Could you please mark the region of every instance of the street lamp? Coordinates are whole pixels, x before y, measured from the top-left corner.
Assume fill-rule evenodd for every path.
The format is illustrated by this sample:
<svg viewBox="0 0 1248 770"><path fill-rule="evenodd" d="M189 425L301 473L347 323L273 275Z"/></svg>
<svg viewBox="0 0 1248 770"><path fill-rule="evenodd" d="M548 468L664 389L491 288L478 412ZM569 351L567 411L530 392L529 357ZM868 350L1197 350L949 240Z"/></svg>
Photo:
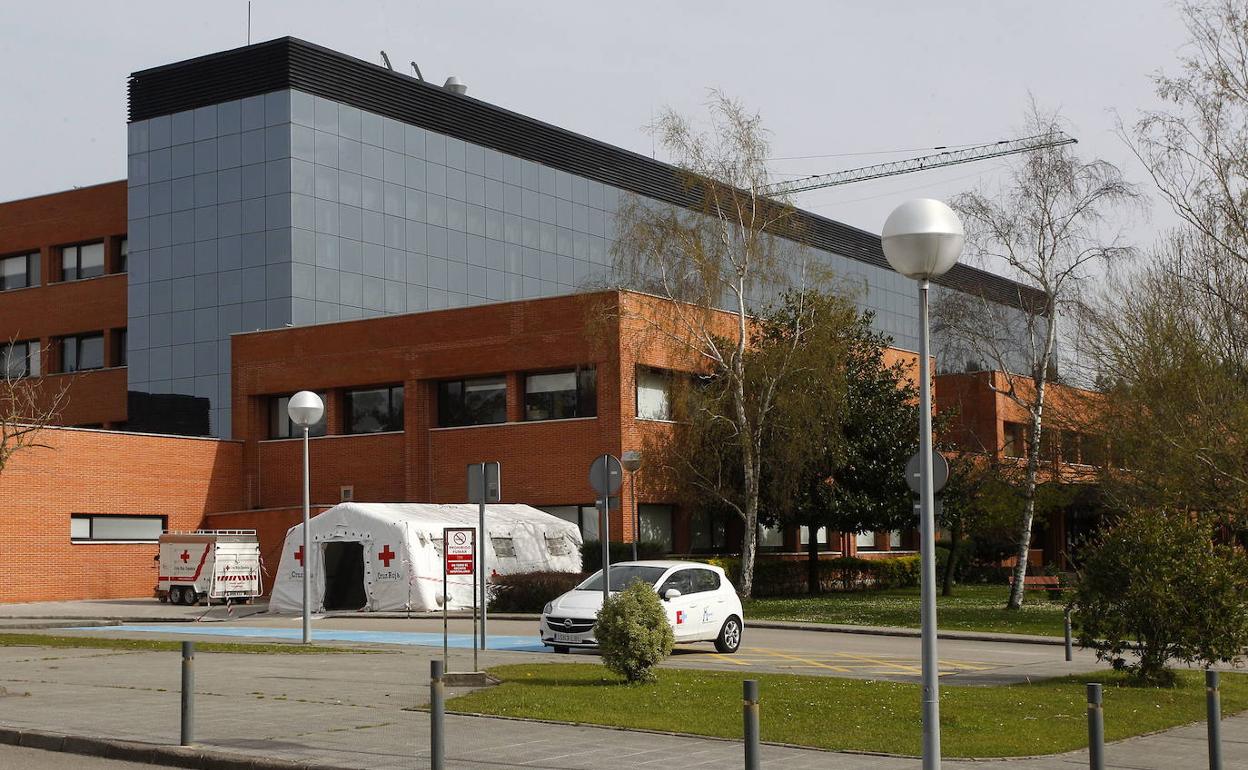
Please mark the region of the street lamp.
<svg viewBox="0 0 1248 770"><path fill-rule="evenodd" d="M923 721L922 770L940 770L939 696L936 622L933 485L928 292L930 279L944 274L956 263L964 243L964 230L956 214L945 203L931 199L914 199L901 204L887 218L882 231L882 248L890 266L899 273L918 282L920 308L919 355L920 373L920 498L922 717Z"/></svg>
<svg viewBox="0 0 1248 770"><path fill-rule="evenodd" d="M292 396L288 403L288 416L292 423L303 430L303 575L303 644L311 643L310 583L310 567L312 562L310 540L309 428L321 420L324 410L323 402L317 394L309 391L300 391Z"/></svg>
<svg viewBox="0 0 1248 770"><path fill-rule="evenodd" d="M632 558L634 562L638 560L637 542L640 535L639 512L635 480L637 471L642 467L642 452L635 450L629 450L622 453L621 460L623 467L630 473L630 495L632 499L634 511L634 536L632 542Z"/></svg>

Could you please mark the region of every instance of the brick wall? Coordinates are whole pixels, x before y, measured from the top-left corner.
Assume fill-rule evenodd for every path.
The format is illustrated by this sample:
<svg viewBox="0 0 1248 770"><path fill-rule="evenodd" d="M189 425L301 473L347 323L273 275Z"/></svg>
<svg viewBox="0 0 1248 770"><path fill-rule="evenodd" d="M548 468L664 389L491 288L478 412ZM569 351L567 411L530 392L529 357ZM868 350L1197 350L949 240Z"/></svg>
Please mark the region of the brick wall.
<svg viewBox="0 0 1248 770"><path fill-rule="evenodd" d="M100 513L167 516L170 530L193 530L200 526L206 511L237 510L241 505L241 443L235 442L52 428L39 434L47 448L30 448L14 455L0 473L0 553L4 557L6 585L0 600L8 602L150 596L155 584L155 544L70 543L70 518L73 513Z"/></svg>

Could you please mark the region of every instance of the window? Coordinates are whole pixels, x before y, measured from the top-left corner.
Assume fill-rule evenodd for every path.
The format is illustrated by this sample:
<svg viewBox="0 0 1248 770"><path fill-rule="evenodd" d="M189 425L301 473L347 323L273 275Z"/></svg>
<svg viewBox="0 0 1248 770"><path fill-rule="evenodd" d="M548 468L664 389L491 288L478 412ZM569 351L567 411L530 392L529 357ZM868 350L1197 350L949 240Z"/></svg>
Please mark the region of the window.
<svg viewBox="0 0 1248 770"><path fill-rule="evenodd" d="M712 570L704 569L687 570L692 573L692 591L695 593L714 591L720 588L720 579L718 574Z"/></svg>
<svg viewBox="0 0 1248 770"><path fill-rule="evenodd" d="M40 256L38 252L27 254L12 256L0 259L0 290L7 290L40 285Z"/></svg>
<svg viewBox="0 0 1248 770"><path fill-rule="evenodd" d="M727 528L726 521L722 518L712 516L704 511L695 511L691 517L691 550L695 552L722 551L727 546Z"/></svg>
<svg viewBox="0 0 1248 770"><path fill-rule="evenodd" d="M116 332L115 339L116 348L114 358L114 366L126 366L128 354L128 336L127 329L122 328Z"/></svg>
<svg viewBox="0 0 1248 770"><path fill-rule="evenodd" d="M67 281L84 279L104 275L104 257L105 253L103 241L85 244L62 247L62 280Z"/></svg>
<svg viewBox="0 0 1248 770"><path fill-rule="evenodd" d="M40 363L40 341L25 341L23 342L14 342L3 347L3 362L5 375L10 379L31 376L39 376L41 372Z"/></svg>
<svg viewBox="0 0 1248 770"><path fill-rule="evenodd" d="M810 527L802 525L799 530L800 545L804 546L809 545L810 539ZM827 545L827 529L823 527L818 528L816 537L818 546Z"/></svg>
<svg viewBox="0 0 1248 770"><path fill-rule="evenodd" d="M638 419L651 420L671 420L671 377L668 373L654 369L639 367L636 371L636 415Z"/></svg>
<svg viewBox="0 0 1248 770"><path fill-rule="evenodd" d="M570 371L532 374L525 376L525 420L549 420L596 416L596 370L592 367Z"/></svg>
<svg viewBox="0 0 1248 770"><path fill-rule="evenodd" d="M1083 464L1100 467L1104 466L1108 455L1106 443L1102 438L1091 436L1084 436L1082 442L1080 459Z"/></svg>
<svg viewBox="0 0 1248 770"><path fill-rule="evenodd" d="M695 570L683 569L674 573L667 578L659 588L657 592L661 596L665 596L667 591L675 589L683 595L687 595L695 592L694 583L694 574Z"/></svg>
<svg viewBox="0 0 1248 770"><path fill-rule="evenodd" d="M61 354L61 372L72 372L104 368L104 345L103 334L95 334L61 338L60 342Z"/></svg>
<svg viewBox="0 0 1248 770"><path fill-rule="evenodd" d="M888 533L890 549L900 549L902 546L902 530L893 530Z"/></svg>
<svg viewBox="0 0 1248 770"><path fill-rule="evenodd" d="M128 237L122 237L119 243L119 247L117 271L123 273L128 272Z"/></svg>
<svg viewBox="0 0 1248 770"><path fill-rule="evenodd" d="M302 437L302 430L296 427L289 418L288 409L290 396L278 396L269 398L269 439L279 439L297 437ZM326 420L324 412L321 419L309 428L309 437L325 436L326 432ZM326 399L326 393L318 393L324 403Z"/></svg>
<svg viewBox="0 0 1248 770"><path fill-rule="evenodd" d="M874 532L863 532L856 534L856 542L857 548L861 550L876 549L876 536Z"/></svg>
<svg viewBox="0 0 1248 770"><path fill-rule="evenodd" d="M578 526L581 532L583 541L598 541L599 525L599 512L595 506L562 505L564 506L542 506L541 510Z"/></svg>
<svg viewBox="0 0 1248 770"><path fill-rule="evenodd" d="M496 557L503 558L514 558L516 553L513 537L497 537L491 536L490 539Z"/></svg>
<svg viewBox="0 0 1248 770"><path fill-rule="evenodd" d="M759 548L779 549L783 548L784 542L784 533L782 528L778 527L759 526L758 544Z"/></svg>
<svg viewBox="0 0 1248 770"><path fill-rule="evenodd" d="M504 423L506 419L506 380L504 376L477 379L445 381L438 383L438 409L439 427L452 427Z"/></svg>
<svg viewBox="0 0 1248 770"><path fill-rule="evenodd" d="M546 535L544 537L548 554L556 557L569 555L572 550L570 542L565 535L560 535L553 537Z"/></svg>
<svg viewBox="0 0 1248 770"><path fill-rule="evenodd" d="M1012 422L1004 422L1004 456L1019 458L1026 456L1026 432L1024 424Z"/></svg>
<svg viewBox="0 0 1248 770"><path fill-rule="evenodd" d="M638 511L640 527L640 540L646 542L655 542L663 544L666 553L674 550L672 530L672 507L668 505L640 504Z"/></svg>
<svg viewBox="0 0 1248 770"><path fill-rule="evenodd" d="M70 535L72 542L106 541L111 542L157 542L160 535L166 528L168 519L164 516L140 516L85 514L71 514Z"/></svg>
<svg viewBox="0 0 1248 770"><path fill-rule="evenodd" d="M404 392L403 385L350 391L344 394L345 420L345 432L349 434L371 433L403 430Z"/></svg>

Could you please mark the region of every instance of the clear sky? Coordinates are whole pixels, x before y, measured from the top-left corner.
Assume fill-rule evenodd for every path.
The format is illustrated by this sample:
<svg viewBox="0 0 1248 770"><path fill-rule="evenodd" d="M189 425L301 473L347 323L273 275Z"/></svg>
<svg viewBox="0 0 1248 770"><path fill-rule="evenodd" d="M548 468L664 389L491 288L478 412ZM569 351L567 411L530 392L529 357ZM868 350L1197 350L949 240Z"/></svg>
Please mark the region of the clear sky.
<svg viewBox="0 0 1248 770"><path fill-rule="evenodd" d="M431 82L455 74L470 86L470 95L647 155L653 148L645 126L660 107L696 112L711 87L721 88L760 113L773 135L774 170L787 176L839 170L919 154L934 146L988 142L1014 135L1031 93L1041 105L1060 108L1080 141L1079 152L1117 162L1137 182L1147 180L1116 133L1114 110L1129 122L1139 109L1157 106L1148 75L1163 67L1173 71L1185 35L1174 6L1160 0L951 0L775 2L639 0L628 2L473 2L252 0L251 37L256 42L290 34L376 63L383 48L398 70L414 59ZM0 201L120 178L125 174L126 75L133 71L245 44L247 32L247 0L180 2L170 0L0 2L0 85L6 119L0 121ZM891 208L909 196L945 197L1000 177L1003 161L993 160L804 194L796 200L807 209L877 232ZM1160 204L1137 228L1142 241L1171 218Z"/></svg>

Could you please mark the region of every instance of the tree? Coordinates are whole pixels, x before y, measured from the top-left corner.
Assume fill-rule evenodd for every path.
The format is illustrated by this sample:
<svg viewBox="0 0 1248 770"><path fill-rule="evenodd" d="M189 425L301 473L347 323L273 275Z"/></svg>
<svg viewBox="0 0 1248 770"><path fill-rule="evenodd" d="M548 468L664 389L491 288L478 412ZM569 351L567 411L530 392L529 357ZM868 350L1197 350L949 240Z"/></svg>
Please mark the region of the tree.
<svg viewBox="0 0 1248 770"><path fill-rule="evenodd" d="M617 214L617 238L612 254L624 285L641 288L666 301L645 304L643 311L620 310L621 322L636 323L686 353L692 367L711 377L722 390L724 410L715 412L715 426L731 448L711 470L677 460L689 480L743 522L740 593L748 598L752 590L763 458L762 445L779 386L793 371L789 354L780 350L757 379L747 376L747 353L751 339L750 318L785 288L801 293L812 281L810 250L802 248L792 207L763 193L768 183L768 142L760 118L720 92L712 92L709 104L710 128L700 131L685 117L667 109L658 119L654 131L680 171L680 192L691 208L662 204L636 196L624 198ZM798 328L791 342L790 352L807 330ZM724 465L731 458L736 467Z"/></svg>
<svg viewBox="0 0 1248 770"><path fill-rule="evenodd" d="M1248 559L1230 547L1212 545L1210 528L1184 513L1137 508L1106 531L1086 555L1072 602L1080 646L1096 650L1098 658L1130 672L1139 682L1152 685L1173 685L1174 674L1166 668L1170 660L1209 665L1238 661L1248 645L1248 615L1242 610L1248 602Z"/></svg>
<svg viewBox="0 0 1248 770"><path fill-rule="evenodd" d="M1015 486L1007 476L998 452L985 450L973 451L966 448L958 448L945 453L950 465L950 477L941 495L940 524L949 534L949 553L945 563L942 578L942 596L952 596L955 576L965 557L967 538L990 531L999 532L1008 526L1007 521L1017 509L1018 500Z"/></svg>
<svg viewBox="0 0 1248 770"><path fill-rule="evenodd" d="M1130 253L1107 220L1118 210L1137 201L1139 196L1114 165L1102 160L1081 161L1066 144L1029 153L1017 163L1003 189L971 191L953 201L967 228L967 254L983 265L1001 265L1015 279L1038 290L1036 294L1019 293L1018 310L970 292L945 292L934 305L934 331L946 339L943 357L971 356L1003 374L990 386L1023 409L1028 417L1028 448L1018 521L1015 575L1007 606L1017 610L1022 604L1040 471L1047 389L1058 367L1059 318L1074 313L1095 264L1110 265ZM1061 120L1033 106L1027 121L1026 133L1034 135L1058 130Z"/></svg>
<svg viewBox="0 0 1248 770"><path fill-rule="evenodd" d="M29 366L11 340L8 345L0 349L0 473L16 453L33 448L51 448L41 440L41 433L47 426L55 423L68 400L67 385L54 392L44 386L43 380L25 376Z"/></svg>
<svg viewBox="0 0 1248 770"><path fill-rule="evenodd" d="M888 364L885 353L890 343L888 336L871 330L872 313L853 316L844 312L830 319L833 325L817 337L834 337L821 342L811 335L803 362L809 362L778 401L768 437L764 474L765 524L796 524L808 527L808 587L811 593L819 591L817 530L823 527L829 532L886 531L913 526L912 498L900 469L917 449L917 387L912 379L913 366L901 361ZM835 392L828 392L830 383L836 383Z"/></svg>

